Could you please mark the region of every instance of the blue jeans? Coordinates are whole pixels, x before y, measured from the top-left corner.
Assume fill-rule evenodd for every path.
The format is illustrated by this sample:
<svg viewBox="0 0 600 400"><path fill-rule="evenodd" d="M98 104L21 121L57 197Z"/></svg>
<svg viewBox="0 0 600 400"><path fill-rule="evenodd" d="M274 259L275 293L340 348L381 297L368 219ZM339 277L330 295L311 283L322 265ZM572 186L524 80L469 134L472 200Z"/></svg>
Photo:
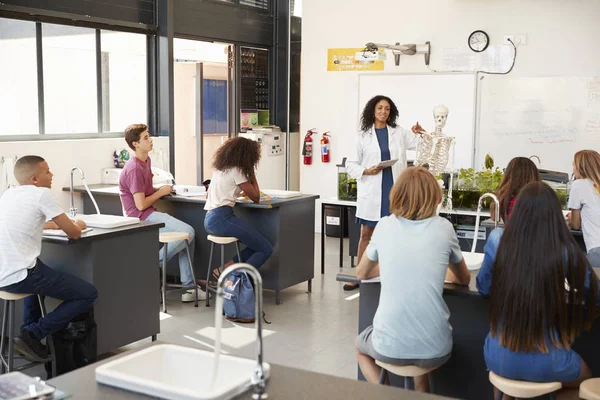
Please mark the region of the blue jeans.
<svg viewBox="0 0 600 400"><path fill-rule="evenodd" d="M251 265L258 269L268 260L273 251L272 246L268 240L244 221L236 217L233 212L233 208L229 206L222 206L208 212L205 218L204 224L205 228L208 233L216 236L235 237L247 247L241 252L242 261ZM236 255L233 262L239 262Z"/></svg>
<svg viewBox="0 0 600 400"><path fill-rule="evenodd" d="M172 232L184 232L190 234L189 248L191 257L194 257L195 241L195 230L189 225L165 213L155 211L146 218L146 221L164 223L166 226L160 229L159 233ZM167 262L178 253L178 257L181 282L184 285L191 285L194 283L190 268L190 263L185 248L185 242L182 240L168 243ZM160 250L159 259L162 268L162 261L164 257L164 247Z"/></svg>
<svg viewBox="0 0 600 400"><path fill-rule="evenodd" d="M24 298L24 317L21 329L30 331L39 341L48 335L56 332L65 327L76 317L90 308L96 299L98 294L97 289L91 284L71 275L57 271L47 266L38 260L36 266L28 270L27 276L24 280L2 288L0 290L12 293L30 293L36 295ZM46 296L63 301L55 310L42 317L37 295Z"/></svg>

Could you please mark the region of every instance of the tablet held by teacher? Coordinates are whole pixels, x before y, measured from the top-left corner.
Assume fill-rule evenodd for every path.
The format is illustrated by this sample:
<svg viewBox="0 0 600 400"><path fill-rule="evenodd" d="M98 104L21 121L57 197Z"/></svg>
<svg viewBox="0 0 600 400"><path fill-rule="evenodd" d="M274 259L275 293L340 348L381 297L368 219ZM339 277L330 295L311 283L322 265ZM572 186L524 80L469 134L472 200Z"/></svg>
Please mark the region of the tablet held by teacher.
<svg viewBox="0 0 600 400"><path fill-rule="evenodd" d="M368 101L361 114L360 129L355 138L356 142L349 157L346 165L349 175L357 180L357 206L356 213L357 221L361 226L361 232L358 250L358 261L359 263L370 240L375 227L380 219L390 213L389 194L396 179L407 166L406 150L416 150L418 142L418 136L424 131L417 122L412 128L412 132L397 125L396 121L399 115L399 111L394 103L389 97L378 95ZM351 290L358 288L359 284L344 284L344 290Z"/></svg>

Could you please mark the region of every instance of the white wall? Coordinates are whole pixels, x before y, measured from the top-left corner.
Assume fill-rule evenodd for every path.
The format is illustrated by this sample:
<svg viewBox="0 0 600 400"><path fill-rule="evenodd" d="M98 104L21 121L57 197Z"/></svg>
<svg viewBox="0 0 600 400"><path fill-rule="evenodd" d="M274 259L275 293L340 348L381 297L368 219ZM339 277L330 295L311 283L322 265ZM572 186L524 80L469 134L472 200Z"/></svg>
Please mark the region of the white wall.
<svg viewBox="0 0 600 400"><path fill-rule="evenodd" d="M511 76L536 76L547 75L600 76L600 53L596 52L600 29L600 4L597 0L551 1L526 0L480 1L441 0L433 1L383 0L373 3L356 0L332 1L304 0L302 6L302 32L301 133L315 126L319 132L331 131L332 162L322 165L317 150L311 166L301 165L301 192L319 194L323 199L337 196L336 164L347 154L357 127L357 92L358 72L326 72L327 48L363 47L366 42L393 43L423 43L430 40L432 48L431 67L442 68L442 49L464 47L471 32L480 28L490 35L491 45L501 45L504 34L528 34L528 44L520 47L516 64ZM388 51L388 59L385 63L385 72L410 73L428 73L422 55L402 57L400 66L395 67L392 54ZM432 107L438 103L432 98Z"/></svg>
<svg viewBox="0 0 600 400"><path fill-rule="evenodd" d="M67 212L69 208L69 192L63 192L61 188L69 186L70 171L72 167L77 166L83 169L88 184L101 183L101 169L113 167L113 154L115 150L129 149L124 139L120 138L100 139L20 142L0 142L0 157L21 157L25 155L38 155L46 159L54 175L52 191ZM163 149L164 159L168 161L169 140L165 137L154 137L154 149L151 155L154 167L162 167L153 161L158 159L157 154ZM77 173L73 184L78 185L82 184ZM165 169L169 170L167 165Z"/></svg>

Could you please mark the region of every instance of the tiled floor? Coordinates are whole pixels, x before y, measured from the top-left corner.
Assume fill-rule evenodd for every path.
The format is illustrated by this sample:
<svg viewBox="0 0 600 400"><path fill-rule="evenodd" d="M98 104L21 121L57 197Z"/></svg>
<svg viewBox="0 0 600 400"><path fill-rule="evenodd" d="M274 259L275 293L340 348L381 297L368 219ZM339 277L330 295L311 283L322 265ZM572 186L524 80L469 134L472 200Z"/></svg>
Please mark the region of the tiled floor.
<svg viewBox="0 0 600 400"><path fill-rule="evenodd" d="M312 293L308 294L306 283L281 291L282 304L275 305L275 292L264 291L264 308L269 325L263 324L264 352L265 360L269 362L352 379L356 379L357 369L354 348L354 341L357 335L358 305L357 291L344 292L341 283L335 281L338 272L355 273L350 267L350 258L345 256L345 269L339 269L339 238L326 238L326 266L325 275L320 274L320 235L315 235L315 278L312 285ZM161 314L161 332L157 337L161 341L209 350L213 348L214 338L214 302L209 309L202 302L197 309L191 303L181 304L179 293L171 293L168 298L168 314ZM223 324L222 352L253 359L256 353L254 324L234 324L225 320ZM119 352L139 347L150 342L149 338L122 348ZM32 376L44 376L42 366L25 371ZM346 255L348 250L348 240L345 245Z"/></svg>
<svg viewBox="0 0 600 400"><path fill-rule="evenodd" d="M264 306L267 319L273 323L263 327L265 361L327 374L356 379L356 362L354 350L354 342L357 332L358 310L358 297L348 301L345 299L358 291L344 292L341 283L335 281L336 274L342 272L353 273L354 269L350 269L350 257L345 257L345 269L339 269L339 238L326 238L326 272L323 277L320 272L320 235L315 235L315 277L312 288L312 293L308 294L306 283L281 291L282 305L275 305L275 292L264 291ZM173 293L168 299L168 315L161 315L161 332L158 336L158 340L205 349L211 349L214 342L214 307L206 308L202 302L197 309L191 304L181 304L177 293ZM254 325L232 323L223 321L223 350L230 354L254 359L255 353L255 334ZM136 347L150 340L146 340L127 346L127 349ZM344 250L348 251L347 239Z"/></svg>

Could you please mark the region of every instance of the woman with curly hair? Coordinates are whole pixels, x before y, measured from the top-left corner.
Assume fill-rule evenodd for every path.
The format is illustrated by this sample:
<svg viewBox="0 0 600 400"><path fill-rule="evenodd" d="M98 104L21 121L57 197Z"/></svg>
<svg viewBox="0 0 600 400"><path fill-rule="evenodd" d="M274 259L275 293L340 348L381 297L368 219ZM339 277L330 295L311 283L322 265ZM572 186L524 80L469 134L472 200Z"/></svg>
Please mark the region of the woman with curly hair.
<svg viewBox="0 0 600 400"><path fill-rule="evenodd" d="M236 199L242 192L255 203L260 203L260 189L256 178L255 171L261 156L261 148L259 143L242 137L236 137L225 142L217 151L214 157L213 165L214 169L204 209L208 211L204 223L205 228L208 233L217 236L238 238L246 247L241 253L242 261L259 269L268 259L271 255L273 250L268 240L249 224L235 216L233 209ZM224 267L239 261L236 257ZM218 276L216 272L212 275Z"/></svg>
<svg viewBox="0 0 600 400"><path fill-rule="evenodd" d="M423 130L418 123L412 127L412 133L396 124L399 113L398 109L390 98L382 95L378 95L369 100L365 106L361 116L361 130L357 136L354 154L349 157L346 165L349 175L357 180L357 206L356 213L357 221L361 226L361 233L358 250L358 259L359 263L371 238L374 229L377 223L381 218L390 214L390 203L389 194L396 179L407 166L406 155L406 150L416 149L418 142L416 134L421 134ZM381 162L394 159L398 160L393 166L382 169L376 166ZM350 290L357 288L359 284L346 284L343 289Z"/></svg>

